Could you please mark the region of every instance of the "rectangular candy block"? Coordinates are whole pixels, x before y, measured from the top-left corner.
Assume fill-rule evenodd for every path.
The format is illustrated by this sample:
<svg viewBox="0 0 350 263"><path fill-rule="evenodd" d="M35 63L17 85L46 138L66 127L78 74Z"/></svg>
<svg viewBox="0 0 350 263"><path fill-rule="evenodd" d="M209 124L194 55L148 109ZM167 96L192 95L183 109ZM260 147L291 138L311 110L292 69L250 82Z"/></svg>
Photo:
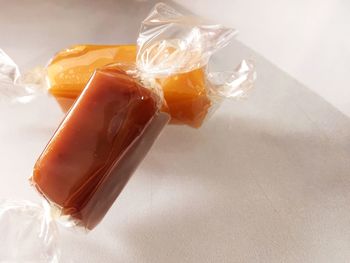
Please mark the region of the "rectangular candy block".
<svg viewBox="0 0 350 263"><path fill-rule="evenodd" d="M100 222L122 190L130 177L149 150L163 128L169 120L169 115L159 111L159 99L156 94L142 85L124 71L118 68L109 67L97 70L53 136L36 163L31 180L40 193L51 203L60 209L62 215L67 215L77 224L89 229L93 228Z"/></svg>

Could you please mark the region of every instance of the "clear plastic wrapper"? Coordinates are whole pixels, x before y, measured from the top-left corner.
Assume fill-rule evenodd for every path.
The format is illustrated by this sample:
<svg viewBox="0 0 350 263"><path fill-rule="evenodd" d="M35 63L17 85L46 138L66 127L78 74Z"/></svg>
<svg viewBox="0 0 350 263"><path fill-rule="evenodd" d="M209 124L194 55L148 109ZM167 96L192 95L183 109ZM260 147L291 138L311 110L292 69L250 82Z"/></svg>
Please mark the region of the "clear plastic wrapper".
<svg viewBox="0 0 350 263"><path fill-rule="evenodd" d="M16 102L25 103L30 101L37 93L41 88L43 86L42 83L38 84L39 83L32 78L42 77L42 75L37 72L29 74L33 77L30 79L21 75L17 65L15 63L1 48L0 51L0 102Z"/></svg>
<svg viewBox="0 0 350 263"><path fill-rule="evenodd" d="M58 233L57 226L49 213L51 211L46 202L41 205L26 201L0 200L0 232L2 236L0 240L0 262L32 262L47 263L45 262L55 263L59 261L60 251L57 243L58 241Z"/></svg>
<svg viewBox="0 0 350 263"><path fill-rule="evenodd" d="M138 67L149 74L153 74L157 76L167 76L179 73L183 73L203 67L207 65L211 55L228 44L237 31L205 20L197 16L182 14L167 5L160 3L152 10L146 19L142 22L139 36L137 40L138 49L137 60Z"/></svg>
<svg viewBox="0 0 350 263"><path fill-rule="evenodd" d="M33 262L58 262L60 253L57 244L57 234L56 221L66 226L79 226L90 231L101 221L124 187L128 180L170 118L172 123L200 127L208 115L222 99L242 97L252 88L256 76L254 66L250 61L243 61L235 70L226 72L208 72L208 65L211 55L228 43L237 31L204 20L194 16L181 14L163 3L156 5L149 15L142 23L137 45L102 46L80 45L60 52L51 61L45 70L37 69L25 75L21 75L16 65L4 52L0 50L0 97L8 102L23 103L28 102L39 93L47 89L59 100L66 99L68 112L34 166L31 182L43 197L44 202L42 206L26 202L17 202L5 201L0 204L0 226L5 237L0 242L0 250L4 259ZM28 240L38 240L34 245Z"/></svg>

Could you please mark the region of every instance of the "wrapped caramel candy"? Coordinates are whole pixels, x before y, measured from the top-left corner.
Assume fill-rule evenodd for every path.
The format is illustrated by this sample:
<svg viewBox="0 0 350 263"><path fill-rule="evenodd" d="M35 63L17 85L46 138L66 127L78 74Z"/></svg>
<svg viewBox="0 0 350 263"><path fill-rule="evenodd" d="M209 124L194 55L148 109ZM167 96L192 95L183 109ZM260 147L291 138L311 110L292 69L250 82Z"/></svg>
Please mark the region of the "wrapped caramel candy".
<svg viewBox="0 0 350 263"><path fill-rule="evenodd" d="M47 75L49 86L49 90L57 99L64 111L68 110L80 93L95 69L110 63L136 62L141 72L147 72L148 76L153 78L162 88L165 100L164 108L171 114L171 124L184 124L196 128L200 127L215 103L222 98L239 96L252 85L254 71L251 63L245 62L238 70L226 73L216 73L212 74L207 72L208 62L212 54L227 44L234 34L234 30L218 25L214 25L195 17L187 17L160 3L151 14L145 20L142 24L139 37L137 41L138 45L116 45L112 46L94 45L78 45L58 52L47 66Z"/></svg>
<svg viewBox="0 0 350 263"><path fill-rule="evenodd" d="M103 46L95 45L77 45L61 51L55 55L47 67L47 73L49 85L49 90L57 99L64 111L68 111L71 106L82 91L95 69L111 63L136 62L136 45L130 45ZM163 89L166 105L165 105L171 116L171 123L176 124L185 124L194 127L200 127L211 105L211 101L209 97L205 69L200 68L185 73L175 74L170 76L157 79Z"/></svg>
<svg viewBox="0 0 350 263"><path fill-rule="evenodd" d="M114 66L99 69L95 72L80 96L55 133L35 165L33 175L32 182L39 191L54 207L58 208L63 216L68 216L78 225L91 229L100 221L118 196L132 174L150 148L162 129L169 120L169 115L160 111L159 97L151 90L142 84L130 74L118 67Z"/></svg>

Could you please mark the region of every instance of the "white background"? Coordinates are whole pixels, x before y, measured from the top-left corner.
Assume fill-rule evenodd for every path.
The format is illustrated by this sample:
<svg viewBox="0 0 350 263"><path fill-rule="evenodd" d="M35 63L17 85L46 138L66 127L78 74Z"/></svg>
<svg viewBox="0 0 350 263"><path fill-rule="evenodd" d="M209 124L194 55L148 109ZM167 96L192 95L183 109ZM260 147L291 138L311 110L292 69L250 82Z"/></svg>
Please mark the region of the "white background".
<svg viewBox="0 0 350 263"><path fill-rule="evenodd" d="M217 1L207 0L176 0L180 4L197 13L236 28L240 31L238 38L244 43L284 70L328 101L341 111L350 117L350 1L344 0L248 0L241 1L235 0L221 0Z"/></svg>

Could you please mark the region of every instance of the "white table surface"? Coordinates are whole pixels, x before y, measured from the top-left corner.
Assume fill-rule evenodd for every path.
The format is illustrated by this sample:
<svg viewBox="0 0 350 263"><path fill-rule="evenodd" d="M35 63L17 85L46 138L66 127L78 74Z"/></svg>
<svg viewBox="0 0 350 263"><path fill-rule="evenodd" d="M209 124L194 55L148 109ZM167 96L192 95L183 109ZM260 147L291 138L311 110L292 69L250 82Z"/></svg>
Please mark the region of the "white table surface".
<svg viewBox="0 0 350 263"><path fill-rule="evenodd" d="M212 61L215 68L226 68L246 57L254 57L257 63L258 79L255 90L248 100L238 102L226 101L205 126L198 130L177 126L168 126L128 184L101 224L93 231L87 235L75 233L61 228L62 262L262 262L350 262L350 120L320 97L239 42L234 42ZM132 43L136 36L139 22L153 3L126 1L98 3L81 1L71 3L36 1L36 5L26 1L19 6L9 2L2 3L1 20L9 23L0 25L0 45L24 70L39 64L44 64L54 52L73 43ZM62 113L52 99L41 97L33 104L6 107L2 104L0 114L0 159L1 171L0 198L26 199L39 202L38 196L26 180L37 157L62 117ZM16 15L20 9L30 15L26 17Z"/></svg>

